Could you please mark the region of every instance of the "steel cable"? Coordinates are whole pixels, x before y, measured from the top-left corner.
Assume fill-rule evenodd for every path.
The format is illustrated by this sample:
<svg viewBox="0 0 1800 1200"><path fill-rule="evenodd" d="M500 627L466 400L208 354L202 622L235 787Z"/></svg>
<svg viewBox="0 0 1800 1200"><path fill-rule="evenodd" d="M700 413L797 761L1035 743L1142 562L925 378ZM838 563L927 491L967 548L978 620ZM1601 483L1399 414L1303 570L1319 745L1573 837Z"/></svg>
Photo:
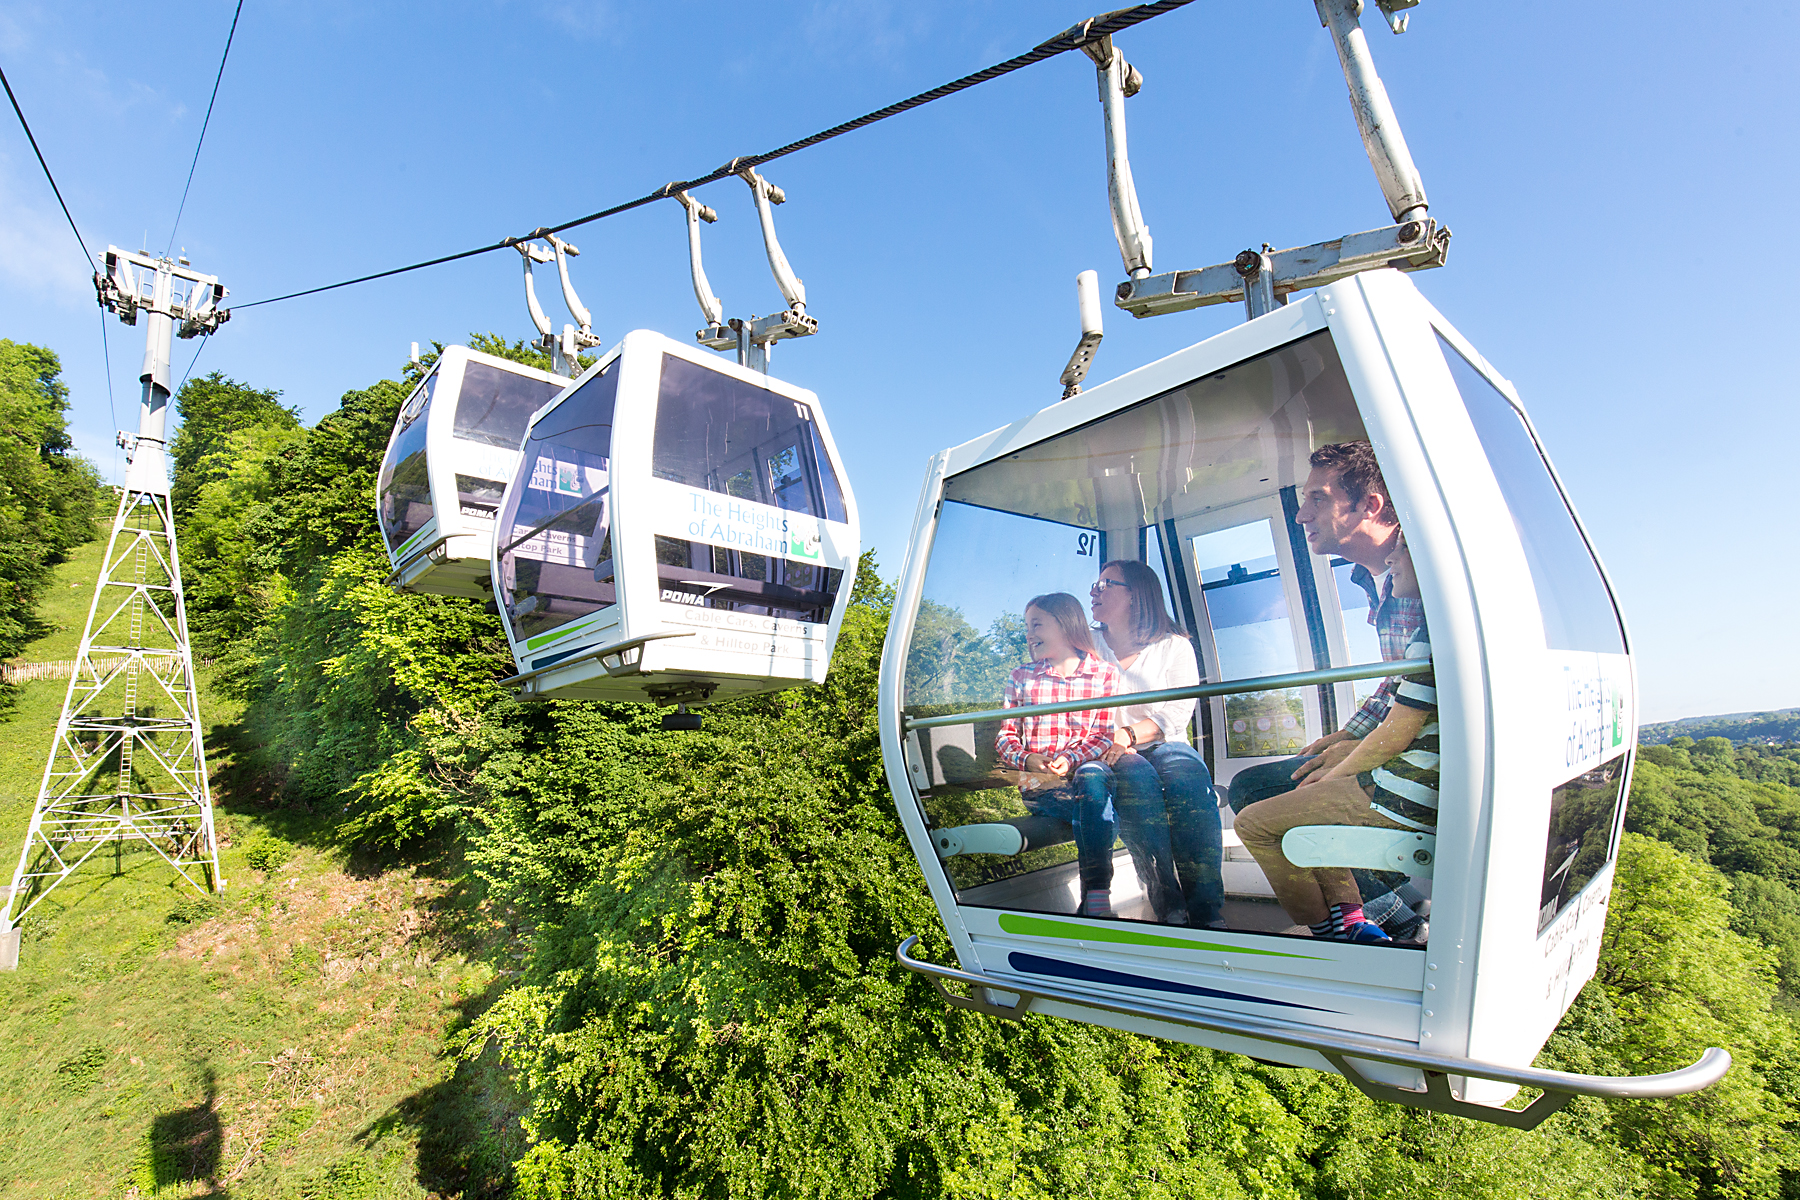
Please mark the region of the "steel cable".
<svg viewBox="0 0 1800 1200"><path fill-rule="evenodd" d="M1193 0L1157 0L1090 19L1018 56L767 152L736 158L716 170L687 181L673 182L635 199L553 226L541 227L519 237L507 237L495 243L351 279L236 305L240 309L275 303L386 278L517 246L522 242L615 216L681 192L723 179L743 169L761 165L979 85L1183 7Z"/></svg>
<svg viewBox="0 0 1800 1200"><path fill-rule="evenodd" d="M173 246L197 165L232 44L244 1L238 0L205 116L178 210L165 253L165 259Z"/></svg>
<svg viewBox="0 0 1800 1200"><path fill-rule="evenodd" d="M57 184L3 70L0 70L0 85L4 86L7 95L45 175L53 190L71 229L76 237L91 268L97 273L98 269L76 225Z"/></svg>

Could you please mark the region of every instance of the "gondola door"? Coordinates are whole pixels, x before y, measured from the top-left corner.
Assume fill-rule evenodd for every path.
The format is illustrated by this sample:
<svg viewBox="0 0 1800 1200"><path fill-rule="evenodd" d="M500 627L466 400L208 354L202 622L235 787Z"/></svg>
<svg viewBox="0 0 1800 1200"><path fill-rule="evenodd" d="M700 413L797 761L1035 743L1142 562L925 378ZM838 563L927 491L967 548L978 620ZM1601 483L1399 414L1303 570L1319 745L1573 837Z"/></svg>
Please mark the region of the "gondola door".
<svg viewBox="0 0 1800 1200"><path fill-rule="evenodd" d="M1296 563L1282 506L1267 500L1211 511L1174 523L1190 595L1195 596L1196 635L1207 679L1241 679L1283 674L1329 665L1314 661L1313 641L1322 628L1302 587L1316 587L1304 561ZM1215 781L1228 787L1232 776L1247 766L1292 756L1325 731L1319 691L1312 687L1210 698L1212 744L1205 749Z"/></svg>

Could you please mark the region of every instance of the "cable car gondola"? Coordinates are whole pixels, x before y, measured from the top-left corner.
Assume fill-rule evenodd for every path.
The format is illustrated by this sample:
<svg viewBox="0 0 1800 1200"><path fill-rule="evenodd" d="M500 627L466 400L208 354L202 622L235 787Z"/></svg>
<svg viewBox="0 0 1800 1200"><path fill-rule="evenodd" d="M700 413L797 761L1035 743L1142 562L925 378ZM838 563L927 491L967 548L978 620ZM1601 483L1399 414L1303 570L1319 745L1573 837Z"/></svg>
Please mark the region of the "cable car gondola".
<svg viewBox="0 0 1800 1200"><path fill-rule="evenodd" d="M397 587L416 592L483 599L488 595L493 525L505 486L515 472L520 443L529 417L570 382L565 378L454 344L443 349L436 363L401 408L377 480L377 512Z"/></svg>
<svg viewBox="0 0 1800 1200"><path fill-rule="evenodd" d="M521 674L512 679L522 695L695 704L821 681L853 586L860 547L856 506L815 394L653 332L634 331L531 420L501 511L492 569L495 595Z"/></svg>
<svg viewBox="0 0 1800 1200"><path fill-rule="evenodd" d="M1246 252L1220 266L1157 275L1124 152L1123 102L1139 79L1106 37L1084 44L1100 75L1115 231L1128 274L1116 303L1138 317L1242 300L1249 322L1084 392L1080 386L1101 336L1092 273L1083 273L1083 339L1063 376L1064 400L930 459L885 646L879 686L884 762L898 811L962 969L916 959L910 937L896 953L955 1004L1010 1018L1034 1011L1340 1073L1375 1098L1528 1128L1574 1095L1661 1096L1700 1089L1723 1075L1730 1055L1715 1049L1681 1072L1615 1080L1528 1066L1597 964L1636 741L1635 682L1623 624L1606 577L1512 388L1401 273L1442 264L1447 247L1368 56L1353 0L1321 0L1395 224L1311 247ZM1023 756L1048 721L1072 713L1073 735L1111 741L1114 712L1127 704L1193 703L1189 729L1223 799L1166 816L1165 844L1210 821L1213 849L1176 868L1223 882L1204 915L1155 895L1166 864L1133 842L1119 773L1103 788L1074 784L1096 747ZM1378 649L1368 627L1393 590L1309 543L1321 461L1373 453L1409 556L1424 616L1405 654ZM1103 569L1134 592L1160 592L1194 655L1189 684L1133 690L1084 652L1082 608ZM1436 790L1390 771L1293 789L1286 758L1332 732L1384 678L1419 719L1392 752L1431 777ZM1428 936L1404 942L1283 911L1273 870L1294 908L1297 877L1353 887L1351 871L1430 900ZM1062 700L1045 704L1024 688L1064 662ZM1545 1089L1525 1110L1499 1107L1522 1085ZM1274 765L1283 796L1257 790Z"/></svg>

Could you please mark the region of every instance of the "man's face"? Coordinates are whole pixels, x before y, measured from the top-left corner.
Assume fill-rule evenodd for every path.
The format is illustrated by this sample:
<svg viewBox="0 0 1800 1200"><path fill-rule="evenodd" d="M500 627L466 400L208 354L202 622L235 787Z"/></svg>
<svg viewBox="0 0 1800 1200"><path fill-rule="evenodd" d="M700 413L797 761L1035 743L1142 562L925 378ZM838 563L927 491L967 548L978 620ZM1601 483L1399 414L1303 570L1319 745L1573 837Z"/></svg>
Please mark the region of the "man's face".
<svg viewBox="0 0 1800 1200"><path fill-rule="evenodd" d="M1328 555L1340 552L1346 542L1363 524L1365 517L1358 506L1352 504L1340 481L1340 470L1333 468L1312 468L1307 479L1295 520L1304 530L1307 542L1312 552L1319 555Z"/></svg>

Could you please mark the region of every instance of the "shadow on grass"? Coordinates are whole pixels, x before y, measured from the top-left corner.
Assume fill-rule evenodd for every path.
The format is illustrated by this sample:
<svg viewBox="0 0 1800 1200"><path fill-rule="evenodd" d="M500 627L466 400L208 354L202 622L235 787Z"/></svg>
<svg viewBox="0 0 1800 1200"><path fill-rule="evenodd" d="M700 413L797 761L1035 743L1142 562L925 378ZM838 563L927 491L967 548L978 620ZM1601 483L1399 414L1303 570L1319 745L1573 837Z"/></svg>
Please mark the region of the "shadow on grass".
<svg viewBox="0 0 1800 1200"><path fill-rule="evenodd" d="M358 1133L357 1138L370 1146L397 1135L416 1137L418 1149L416 1182L433 1195L457 1196L464 1200L500 1200L512 1192L512 1164L529 1149L519 1121L524 1107L496 1053L490 1047L476 1059L459 1061L452 1075L401 1100ZM459 1002L455 1030L463 1030L491 1005L510 983L503 975L481 993Z"/></svg>
<svg viewBox="0 0 1800 1200"><path fill-rule="evenodd" d="M135 1173L138 1190L158 1194L164 1189L180 1185L204 1184L208 1196L225 1197L230 1194L218 1185L218 1174L223 1138L223 1126L217 1111L216 1071L209 1065L203 1069L204 1099L190 1107L159 1115L152 1121L145 1150Z"/></svg>

